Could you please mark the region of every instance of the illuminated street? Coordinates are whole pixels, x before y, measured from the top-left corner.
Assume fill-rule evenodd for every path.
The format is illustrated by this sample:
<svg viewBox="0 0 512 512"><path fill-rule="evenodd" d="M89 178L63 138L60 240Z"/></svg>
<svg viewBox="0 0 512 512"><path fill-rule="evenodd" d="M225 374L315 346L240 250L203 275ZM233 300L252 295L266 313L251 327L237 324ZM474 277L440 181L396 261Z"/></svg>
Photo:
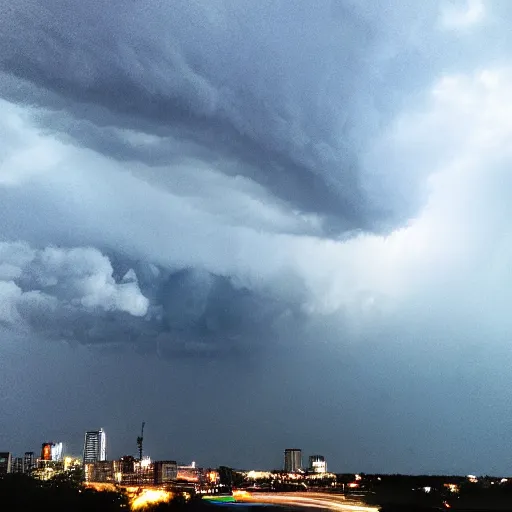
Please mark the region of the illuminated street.
<svg viewBox="0 0 512 512"><path fill-rule="evenodd" d="M319 508L327 510L348 511L358 511L375 512L379 509L373 507L369 507L355 501L346 500L344 496L331 494L319 493L257 493L253 494L245 493L235 494L237 502L258 503L265 503L279 505L295 506L313 508Z"/></svg>

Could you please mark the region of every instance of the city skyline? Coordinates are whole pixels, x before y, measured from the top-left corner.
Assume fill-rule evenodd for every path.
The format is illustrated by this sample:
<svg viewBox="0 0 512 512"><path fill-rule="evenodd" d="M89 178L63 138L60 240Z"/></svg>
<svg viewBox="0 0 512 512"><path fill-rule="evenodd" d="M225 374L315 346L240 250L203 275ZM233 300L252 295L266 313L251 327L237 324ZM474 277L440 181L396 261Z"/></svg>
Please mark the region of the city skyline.
<svg viewBox="0 0 512 512"><path fill-rule="evenodd" d="M248 471L249 476L256 471L265 474L269 472L275 472L321 474L353 474L359 479L359 473L363 474L367 472L351 468L338 468L334 470L328 468L326 457L312 452L308 453L300 448L286 448L281 453L281 465L266 465L254 466L250 461L245 464L234 466L223 460L214 464L197 464L196 460L188 459L181 459L174 456L173 463L180 468L207 468L230 467L235 470L242 471ZM136 456L141 452L137 437L137 448L132 452L118 453L110 457L106 457L106 433L102 427L98 430L86 431L82 451L79 455L70 451L63 451L63 442L45 442L39 458L31 451L25 451L23 456L19 453L9 450L1 452L5 455L9 454L11 458L8 467L13 468L16 460L22 461L23 466L35 467L38 459L45 460L45 446L51 446L51 458L46 460L63 462L64 458L82 461L83 465L97 462L118 461L130 456L134 461L141 460ZM159 454L150 454L143 451L143 459L147 460L168 462L169 457L163 457ZM460 472L459 476L464 475L469 478L477 479L469 471ZM455 473L441 472L428 474L432 475L441 475L454 476ZM412 473L408 473L413 476L427 473ZM510 475L508 473L504 473L500 476ZM501 475L493 474L494 478Z"/></svg>
<svg viewBox="0 0 512 512"><path fill-rule="evenodd" d="M281 468L285 447L301 446L304 455L322 454L333 471L448 474L506 474L512 471L507 440L512 421L511 352L512 164L512 66L510 29L512 3L502 0L441 0L406 2L399 0L271 0L178 0L171 2L111 2L103 0L0 0L0 273L0 447L21 454L48 441L68 443L67 450L80 454L85 429L104 427L111 456L134 453L145 420L144 451L167 460L200 460L206 466Z"/></svg>
<svg viewBox="0 0 512 512"><path fill-rule="evenodd" d="M137 461L138 455L142 452L144 458L148 457L163 460L156 454L152 455L140 450L137 442L137 450L132 453L119 453L107 458L107 436L104 428L85 431L84 440L80 454L67 450L68 446L75 443L51 442L44 442L39 457L33 451L25 450L23 456L12 450L6 450L5 453L10 453L13 458L25 459L24 464L32 467L36 459L57 462L62 462L66 456L77 460L80 459L85 464L97 462L117 460L126 456L133 456ZM302 449L295 448L291 449L287 448L284 452L284 461L282 460L281 468L275 467L257 468L269 470L281 470L290 472L303 471L309 471L322 473L327 471L325 457L318 455L307 455L308 464L304 465L302 459ZM243 466L236 469L246 469L252 466L249 460L247 467ZM188 464L190 461L180 460L180 464ZM196 461L192 461L192 467L196 466ZM322 465L318 465L321 460ZM324 469L319 470L320 466Z"/></svg>

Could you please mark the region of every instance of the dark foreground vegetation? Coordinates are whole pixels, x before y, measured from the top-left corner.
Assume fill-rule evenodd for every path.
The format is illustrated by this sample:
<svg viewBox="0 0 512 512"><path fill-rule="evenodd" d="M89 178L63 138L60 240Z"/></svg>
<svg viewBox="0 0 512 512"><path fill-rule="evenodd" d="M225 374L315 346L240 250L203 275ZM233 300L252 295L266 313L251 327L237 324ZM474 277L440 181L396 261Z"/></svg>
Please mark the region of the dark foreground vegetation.
<svg viewBox="0 0 512 512"><path fill-rule="evenodd" d="M359 489L361 494L353 499L365 501L368 505L380 508L381 512L463 512L512 511L512 481L484 478L472 483L463 477L445 477L390 475L373 476L363 475ZM128 512L130 508L129 498L123 491L107 490L98 491L84 486L80 475L66 474L57 475L50 480L42 481L23 474L11 474L0 477L0 510L31 511L48 510L54 512L110 512L119 511ZM224 507L208 503L199 499L186 500L179 496L167 503L149 504L143 509L148 512L218 512ZM285 511L282 507L265 506L265 512ZM241 512L245 507L237 505L237 510Z"/></svg>
<svg viewBox="0 0 512 512"><path fill-rule="evenodd" d="M124 510L129 510L127 497L117 492L100 492L84 487L81 482L65 475L58 475L51 479L46 481L37 480L27 475L19 474L9 474L0 479L0 510L27 511L37 511L46 510L54 512L67 511L86 512L97 511L106 512Z"/></svg>
<svg viewBox="0 0 512 512"><path fill-rule="evenodd" d="M10 474L0 478L0 510L12 510L18 512L44 511L59 512L128 512L130 508L128 495L121 491L99 491L86 487L79 479L64 475L58 475L47 481L38 480L24 474ZM196 500L187 501L181 497L177 497L169 503L162 503L145 506L144 511L151 512L171 510L175 512L192 512L209 510L215 506Z"/></svg>
<svg viewBox="0 0 512 512"><path fill-rule="evenodd" d="M365 477L365 485L367 492L362 498L368 505L377 506L384 512L420 512L431 510L442 510L446 512L478 511L482 512L493 511L512 511L512 481L501 481L497 478L485 477L479 478L477 482L468 481L467 477L383 475L379 478ZM451 482L452 490L447 482Z"/></svg>

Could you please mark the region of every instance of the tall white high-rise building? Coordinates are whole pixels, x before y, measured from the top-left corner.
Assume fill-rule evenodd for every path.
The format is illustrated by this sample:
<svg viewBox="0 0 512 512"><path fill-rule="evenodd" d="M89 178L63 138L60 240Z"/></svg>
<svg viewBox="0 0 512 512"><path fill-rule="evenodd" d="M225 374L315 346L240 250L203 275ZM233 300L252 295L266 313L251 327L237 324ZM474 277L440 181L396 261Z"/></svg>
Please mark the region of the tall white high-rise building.
<svg viewBox="0 0 512 512"><path fill-rule="evenodd" d="M52 443L51 450L51 460L56 461L61 461L63 457L63 445L62 441L57 443Z"/></svg>
<svg viewBox="0 0 512 512"><path fill-rule="evenodd" d="M106 461L106 434L101 427L98 431L87 431L85 434L83 457L84 464L89 463L93 463L99 461Z"/></svg>

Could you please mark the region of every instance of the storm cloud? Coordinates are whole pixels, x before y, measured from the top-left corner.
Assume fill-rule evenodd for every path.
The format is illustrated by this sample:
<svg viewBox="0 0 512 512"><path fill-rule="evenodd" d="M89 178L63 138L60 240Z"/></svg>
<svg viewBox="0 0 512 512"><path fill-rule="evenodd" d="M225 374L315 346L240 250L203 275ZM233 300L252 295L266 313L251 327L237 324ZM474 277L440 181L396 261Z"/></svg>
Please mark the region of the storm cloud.
<svg viewBox="0 0 512 512"><path fill-rule="evenodd" d="M495 442L511 421L503 411L510 331L511 175L512 114L509 107L512 81L507 2L478 0L422 2L384 1L257 2L218 0L165 2L25 0L0 2L0 319L6 389L23 364L75 412L65 422L70 432L81 432L80 422L98 422L122 433L113 445L120 453L129 449L115 416L126 415L136 424L141 410L163 440L151 448L165 452L174 435L184 442L171 457L189 457L195 449L210 463L280 465L274 455L290 443L325 452L338 470L505 472L506 461ZM481 432L474 457L466 454L470 433L487 425L481 407L499 411L487 434ZM92 376L105 373L105 395L96 407L80 386L102 391ZM35 428L24 428L24 439L15 439L15 428L6 426L4 442L23 444L38 438ZM37 409L31 384L19 381L19 396ZM171 436L164 425L172 420L166 400L182 415ZM73 392L60 391L56 368L64 368ZM221 419L213 406L223 400L238 405ZM203 436L198 425L208 422L212 439ZM424 401L437 420L431 423L422 410ZM52 435L62 436L59 425L49 419ZM317 417L325 418L325 431L317 433ZM222 447L227 460L220 460L212 445ZM254 440L249 448L240 430ZM339 447L338 435L352 442ZM438 447L429 452L422 438ZM11 411L18 403L5 396Z"/></svg>
<svg viewBox="0 0 512 512"><path fill-rule="evenodd" d="M77 142L120 160L136 160L151 166L193 158L229 176L246 176L298 211L324 215L337 230L377 229L407 217L416 206L416 177L411 182L411 196L400 204L390 201L377 211L361 177L368 171L374 180L375 171L360 168L360 151L397 109L392 99L396 89L415 90L415 82L395 68L432 62L424 47L433 36L428 21L434 22L439 11L434 7L404 6L402 2L392 2L378 7L368 2L321 2L313 6L302 3L291 11L288 1L257 4L250 2L189 2L157 3L150 9L138 2L73 2L64 9L59 1L41 3L28 1L4 8L1 40L4 50L1 61L6 93L18 101L45 106L53 111L40 119L46 129L62 131Z"/></svg>

